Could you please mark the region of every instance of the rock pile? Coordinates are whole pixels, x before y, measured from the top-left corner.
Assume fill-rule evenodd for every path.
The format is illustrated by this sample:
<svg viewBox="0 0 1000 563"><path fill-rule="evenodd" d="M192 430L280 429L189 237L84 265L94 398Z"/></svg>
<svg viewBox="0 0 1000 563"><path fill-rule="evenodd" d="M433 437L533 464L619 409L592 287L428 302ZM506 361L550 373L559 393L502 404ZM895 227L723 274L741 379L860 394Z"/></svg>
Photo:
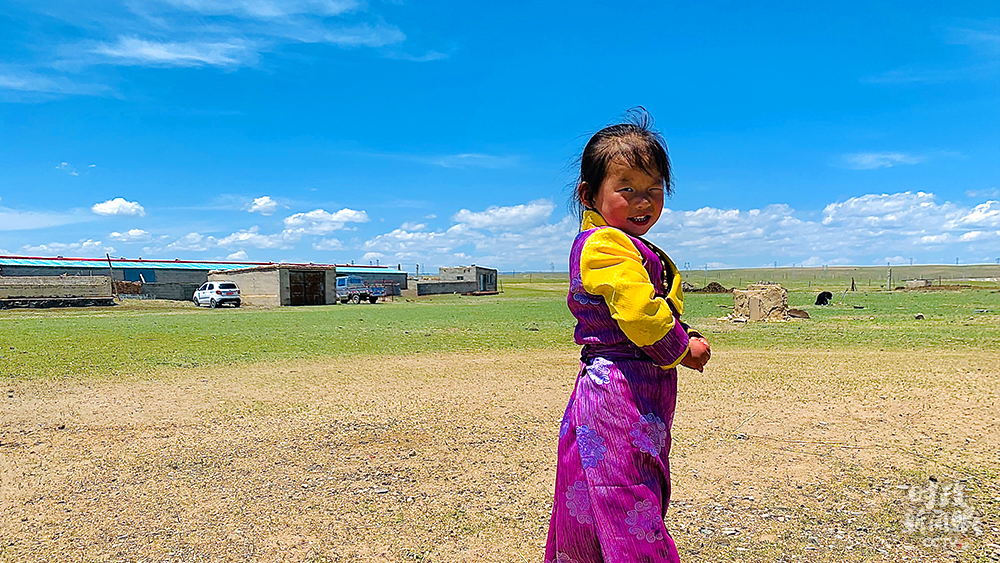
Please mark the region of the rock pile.
<svg viewBox="0 0 1000 563"><path fill-rule="evenodd" d="M141 282L124 281L120 280L114 280L114 290L115 294L136 295L142 294L142 286Z"/></svg>
<svg viewBox="0 0 1000 563"><path fill-rule="evenodd" d="M733 289L734 310L731 316L733 320L756 321L782 321L790 318L787 300L787 291L780 284L771 283L750 284L746 290Z"/></svg>
<svg viewBox="0 0 1000 563"><path fill-rule="evenodd" d="M713 281L703 288L700 288L693 284L686 282L682 282L682 289L684 293L708 293L712 294L729 293L733 291L732 289L728 289L726 288L718 282Z"/></svg>

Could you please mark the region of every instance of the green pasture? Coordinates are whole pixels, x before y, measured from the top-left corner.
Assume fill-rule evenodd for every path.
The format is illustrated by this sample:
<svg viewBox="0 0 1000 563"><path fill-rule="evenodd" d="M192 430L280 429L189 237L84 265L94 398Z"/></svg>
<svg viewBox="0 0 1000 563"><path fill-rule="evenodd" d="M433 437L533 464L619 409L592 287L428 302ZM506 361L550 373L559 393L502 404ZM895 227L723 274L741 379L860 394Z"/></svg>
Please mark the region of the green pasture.
<svg viewBox="0 0 1000 563"><path fill-rule="evenodd" d="M165 370L210 365L478 350L571 349L574 322L565 307L566 275L538 275L523 279L506 277L501 295L482 297L439 296L389 303L269 309L206 309L179 302L130 302L110 308L28 310L0 311L0 378L145 378ZM779 323L736 324L718 319L728 314L733 301L729 294L688 294L684 319L704 332L716 347L786 350L853 348L864 350L893 349L1000 349L1000 285L994 283L960 291L895 292L880 291L836 292L834 306L812 306L817 289L813 284L792 286L789 305L809 311L811 319Z"/></svg>
<svg viewBox="0 0 1000 563"><path fill-rule="evenodd" d="M1000 276L1000 264L977 264L973 265L839 266L724 269L697 269L681 270L683 280L700 287L716 281L728 288L744 287L748 284L763 281L776 282L791 290L842 291L850 286L853 279L857 290L870 291L884 290L891 270L892 287L902 286L907 279L929 279L936 285L969 285L975 287L996 287ZM530 272L500 274L501 283L554 283L568 281L568 273Z"/></svg>

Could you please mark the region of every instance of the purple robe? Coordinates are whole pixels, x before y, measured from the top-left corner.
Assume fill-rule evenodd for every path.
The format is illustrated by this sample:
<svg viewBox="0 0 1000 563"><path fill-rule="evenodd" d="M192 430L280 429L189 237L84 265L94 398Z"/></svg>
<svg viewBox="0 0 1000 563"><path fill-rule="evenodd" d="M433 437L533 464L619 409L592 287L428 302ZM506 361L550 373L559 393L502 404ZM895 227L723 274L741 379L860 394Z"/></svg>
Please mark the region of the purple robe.
<svg viewBox="0 0 1000 563"><path fill-rule="evenodd" d="M688 343L687 327L677 317L675 327L653 345L640 347L630 341L613 318L604 297L585 292L581 281L580 258L587 239L597 228L581 232L574 243L570 259L571 288L567 303L577 322L574 341L584 346L580 372L560 427L555 495L545 558L546 563L651 562L679 562L676 546L666 529L664 518L670 499L669 454L677 388L677 368L663 369L660 365L673 365L685 353ZM639 238L629 237L641 255L657 297L664 298L670 293L669 279L679 285L679 278L670 260Z"/></svg>

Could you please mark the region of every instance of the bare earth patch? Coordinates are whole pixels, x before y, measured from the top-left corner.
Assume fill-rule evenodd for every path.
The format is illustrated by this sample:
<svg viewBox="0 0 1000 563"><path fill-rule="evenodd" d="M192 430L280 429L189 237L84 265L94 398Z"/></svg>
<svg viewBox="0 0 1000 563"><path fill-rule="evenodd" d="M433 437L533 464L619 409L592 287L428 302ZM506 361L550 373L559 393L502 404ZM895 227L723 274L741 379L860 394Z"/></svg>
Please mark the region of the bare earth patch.
<svg viewBox="0 0 1000 563"><path fill-rule="evenodd" d="M176 370L152 380L113 383L81 381L7 381L0 400L0 561L541 561L553 491L555 449L559 423L578 367L574 350L523 353L431 354L400 358L373 357L331 362ZM994 427L1000 394L1000 353L778 352L719 350L706 374L682 370L672 458L675 497L666 519L685 561L1000 561L998 519L1000 512L1000 435ZM939 487L961 488L975 526L959 533L954 526L913 533L903 524L921 508L908 499L908 487L926 493L932 475Z"/></svg>

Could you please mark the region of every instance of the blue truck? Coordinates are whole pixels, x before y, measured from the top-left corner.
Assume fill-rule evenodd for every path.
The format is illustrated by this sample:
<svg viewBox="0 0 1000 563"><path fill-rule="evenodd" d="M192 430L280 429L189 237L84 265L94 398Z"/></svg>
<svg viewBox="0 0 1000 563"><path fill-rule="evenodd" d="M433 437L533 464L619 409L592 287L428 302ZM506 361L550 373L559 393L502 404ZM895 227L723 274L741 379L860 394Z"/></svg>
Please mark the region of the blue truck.
<svg viewBox="0 0 1000 563"><path fill-rule="evenodd" d="M386 291L385 287L366 284L360 277L347 275L349 276L339 276L336 280L336 291L337 299L342 303L353 303L358 304L363 301L367 301L373 304L381 297L386 296Z"/></svg>

